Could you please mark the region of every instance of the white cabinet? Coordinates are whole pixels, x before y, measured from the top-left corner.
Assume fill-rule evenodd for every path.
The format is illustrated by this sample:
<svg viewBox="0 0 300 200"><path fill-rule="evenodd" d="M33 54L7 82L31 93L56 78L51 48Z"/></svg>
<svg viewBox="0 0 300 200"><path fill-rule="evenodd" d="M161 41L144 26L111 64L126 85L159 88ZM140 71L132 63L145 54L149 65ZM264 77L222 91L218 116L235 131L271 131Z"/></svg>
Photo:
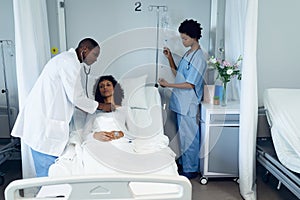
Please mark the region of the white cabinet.
<svg viewBox="0 0 300 200"><path fill-rule="evenodd" d="M203 103L201 105L201 138L200 161L200 171L202 175L200 182L202 184L206 184L209 177L238 177L238 162L239 140L239 106L238 102L229 102L227 106L223 107L222 106Z"/></svg>

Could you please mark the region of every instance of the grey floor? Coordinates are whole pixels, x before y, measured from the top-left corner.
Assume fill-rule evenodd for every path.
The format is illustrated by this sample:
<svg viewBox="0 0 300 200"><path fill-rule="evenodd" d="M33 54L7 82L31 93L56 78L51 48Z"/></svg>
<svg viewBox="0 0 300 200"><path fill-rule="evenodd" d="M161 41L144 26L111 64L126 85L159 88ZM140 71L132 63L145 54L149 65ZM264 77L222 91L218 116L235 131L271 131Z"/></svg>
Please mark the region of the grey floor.
<svg viewBox="0 0 300 200"><path fill-rule="evenodd" d="M202 185L198 182L198 178L196 178L191 180L192 185L193 189L193 200L242 200L244 199L240 196L238 183L229 178L230 179L209 179L207 185ZM280 191L276 189L277 185L277 181L272 175L267 183L262 181L262 177L265 172L262 166L258 165L257 168L257 200L297 200L297 198L283 186L281 186ZM4 180L4 184L0 188L0 200L4 200L4 190L7 185L13 180L21 178L21 164L19 160L9 160L0 165L0 172L5 173Z"/></svg>
<svg viewBox="0 0 300 200"><path fill-rule="evenodd" d="M209 179L207 185L202 185L198 182L198 178L194 178L196 179L191 180L193 188L193 200L202 200L200 199L209 200L243 200L239 192L239 187L238 183L233 180L229 178L225 179L224 178L220 179ZM298 200L298 198L294 195L283 185L280 188L280 190L277 190L278 180L272 176L269 176L269 181L265 183L262 179L266 171L262 166L258 164L257 167L257 179L256 183L257 191L257 200Z"/></svg>

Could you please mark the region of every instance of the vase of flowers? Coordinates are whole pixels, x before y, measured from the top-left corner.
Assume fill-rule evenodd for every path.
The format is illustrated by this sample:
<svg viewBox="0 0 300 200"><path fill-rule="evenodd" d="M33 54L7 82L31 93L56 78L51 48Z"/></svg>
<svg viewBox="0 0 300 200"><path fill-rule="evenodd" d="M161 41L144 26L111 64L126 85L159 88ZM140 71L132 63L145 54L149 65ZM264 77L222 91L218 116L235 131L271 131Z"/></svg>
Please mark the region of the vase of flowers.
<svg viewBox="0 0 300 200"><path fill-rule="evenodd" d="M227 104L227 82L223 82L223 89L221 101L221 106L226 106Z"/></svg>
<svg viewBox="0 0 300 200"><path fill-rule="evenodd" d="M221 104L222 106L226 106L227 104L227 83L230 82L231 79L237 77L238 81L239 79L240 81L242 76L240 71L238 68L241 63L242 59L242 56L239 56L236 62L233 64L225 60L223 60L217 59L213 56L209 58L208 63L208 67L212 67L218 72L217 79L220 79L222 82L223 87L223 91L222 95Z"/></svg>

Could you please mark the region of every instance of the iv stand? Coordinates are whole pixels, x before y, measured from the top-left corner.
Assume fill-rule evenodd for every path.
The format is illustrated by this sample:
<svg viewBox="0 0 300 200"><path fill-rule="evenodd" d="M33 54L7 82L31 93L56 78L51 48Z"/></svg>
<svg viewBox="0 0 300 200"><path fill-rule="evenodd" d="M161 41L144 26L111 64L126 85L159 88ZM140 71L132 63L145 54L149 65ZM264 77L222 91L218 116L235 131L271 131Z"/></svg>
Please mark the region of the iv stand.
<svg viewBox="0 0 300 200"><path fill-rule="evenodd" d="M6 97L7 109L8 118L9 128L10 133L12 129L11 118L10 108L9 97L9 92L7 88L8 88L7 81L6 72L5 61L4 52L4 48L3 46L5 41L8 44L12 42L13 41L7 40L0 40L1 48L2 51L1 52L2 61L3 69L4 80L5 88L0 91L3 93L5 93Z"/></svg>
<svg viewBox="0 0 300 200"><path fill-rule="evenodd" d="M159 12L161 7L166 13L167 9L167 6L151 5L150 4L148 8L150 12L151 10L152 12L153 8L156 8L157 18L156 36L156 68L155 83L155 87L158 87L158 82L157 84L158 80L158 52L159 36Z"/></svg>

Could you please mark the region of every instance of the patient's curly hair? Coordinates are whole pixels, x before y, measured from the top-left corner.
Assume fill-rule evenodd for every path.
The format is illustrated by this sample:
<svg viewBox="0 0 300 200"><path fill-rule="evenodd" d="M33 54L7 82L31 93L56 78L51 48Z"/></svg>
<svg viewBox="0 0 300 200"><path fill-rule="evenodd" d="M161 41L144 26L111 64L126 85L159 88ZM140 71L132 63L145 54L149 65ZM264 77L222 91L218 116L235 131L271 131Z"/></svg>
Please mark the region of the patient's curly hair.
<svg viewBox="0 0 300 200"><path fill-rule="evenodd" d="M199 40L202 36L202 29L201 24L194 20L190 19L190 20L187 19L181 23L178 29L179 32L187 35L192 38L195 38Z"/></svg>
<svg viewBox="0 0 300 200"><path fill-rule="evenodd" d="M120 85L112 75L104 75L106 76L101 76L98 80L97 82L96 80L96 85L94 86L95 96L95 100L100 103L104 103L104 100L102 96L101 95L99 86L100 82L104 81L105 80L112 82L114 89L114 100L116 105L121 105L124 97L124 91Z"/></svg>

